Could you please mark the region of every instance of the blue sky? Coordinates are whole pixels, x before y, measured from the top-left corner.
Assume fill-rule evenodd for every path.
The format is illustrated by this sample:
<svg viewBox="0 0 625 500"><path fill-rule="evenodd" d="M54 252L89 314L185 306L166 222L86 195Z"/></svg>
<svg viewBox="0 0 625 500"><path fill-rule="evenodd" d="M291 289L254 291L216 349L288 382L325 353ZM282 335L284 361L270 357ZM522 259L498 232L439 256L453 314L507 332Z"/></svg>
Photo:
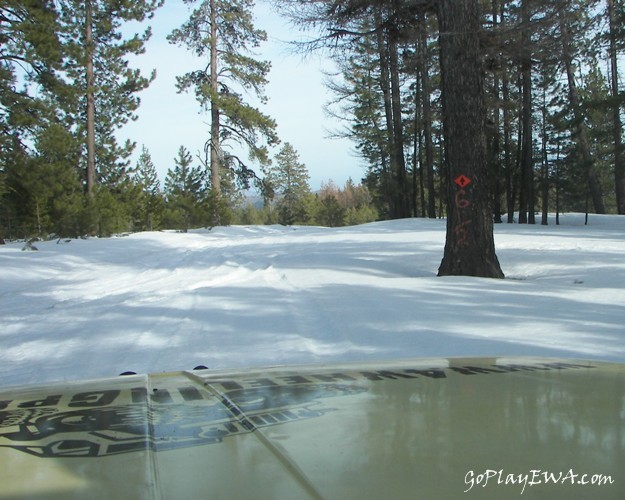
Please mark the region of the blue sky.
<svg viewBox="0 0 625 500"><path fill-rule="evenodd" d="M291 52L286 42L304 38L308 34L294 30L286 20L278 16L263 0L256 5L256 27L267 31L269 39L258 50L258 59L271 61L272 66L266 91L270 101L260 109L275 119L278 125L278 133L282 141L291 143L308 169L311 188L318 189L321 183L331 179L341 187L350 176L357 184L365 173L362 162L355 156L352 143L347 140L326 138L331 131L340 128L341 124L325 115L323 107L331 97L323 84L322 70L333 70L332 62L320 56L303 57ZM127 125L118 134L121 139L129 138L137 143L135 158L140 154L142 144L147 146L162 181L173 162L179 147L183 145L194 154L201 150L208 136L210 116L199 113L200 109L192 94L177 94L175 87L175 77L193 69L198 69L204 62L195 58L183 48L169 44L165 38L173 29L178 27L188 18L189 9L181 0L166 0L165 4L150 22L153 35L146 48L146 53L133 61L133 66L141 68L147 75L154 67L157 71L157 78L150 87L140 94L142 104L138 111L138 120Z"/></svg>

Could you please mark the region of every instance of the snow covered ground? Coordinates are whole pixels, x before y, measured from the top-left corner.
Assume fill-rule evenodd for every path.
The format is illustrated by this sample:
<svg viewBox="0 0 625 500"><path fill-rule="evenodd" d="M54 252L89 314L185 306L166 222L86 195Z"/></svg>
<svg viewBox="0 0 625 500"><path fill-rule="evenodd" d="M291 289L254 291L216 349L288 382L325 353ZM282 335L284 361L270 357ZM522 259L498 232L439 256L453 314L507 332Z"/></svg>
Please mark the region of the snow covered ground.
<svg viewBox="0 0 625 500"><path fill-rule="evenodd" d="M128 369L140 373L190 369L200 364L213 368L422 357L525 355L625 361L625 216L591 216L588 227L583 225L583 215L564 215L559 226L496 225L497 253L507 279L495 280L460 277L436 278L444 246L445 221L412 219L341 228L261 226L237 226L186 233L164 232L141 233L118 238L39 242L37 252L22 251L23 242L0 246L0 385L114 376Z"/></svg>

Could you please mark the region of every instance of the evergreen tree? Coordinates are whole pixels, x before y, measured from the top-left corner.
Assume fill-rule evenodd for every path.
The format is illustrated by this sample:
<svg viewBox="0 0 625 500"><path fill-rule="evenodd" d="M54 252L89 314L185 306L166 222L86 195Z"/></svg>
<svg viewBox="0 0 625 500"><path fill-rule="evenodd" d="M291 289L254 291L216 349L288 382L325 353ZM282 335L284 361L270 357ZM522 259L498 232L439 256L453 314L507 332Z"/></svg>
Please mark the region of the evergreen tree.
<svg viewBox="0 0 625 500"><path fill-rule="evenodd" d="M313 22L322 22L323 18L337 36L353 35L350 23L360 17L373 15L380 54L381 82L387 127L391 149L391 171L393 182L399 186L391 210L391 216L405 216L407 206L405 165L403 161L403 138L399 78L398 43L415 35L417 14L422 9L434 10L438 19L441 78L441 95L443 107L446 167L447 231L444 256L439 271L439 275L465 275L502 278L503 274L495 253L489 171L486 146L486 115L484 86L481 12L479 0L443 0L408 3L350 0L331 2L298 2L302 10L311 9L316 15Z"/></svg>
<svg viewBox="0 0 625 500"><path fill-rule="evenodd" d="M19 221L20 227L19 236L24 237L40 236L44 237L51 233L61 236L78 236L82 231L80 223L83 208L82 197L82 187L78 173L74 166L78 154L71 134L57 124L39 129L34 144L37 154L33 156L23 154L18 161L13 162L8 168L7 183L10 188L7 194L6 203L13 207L12 213Z"/></svg>
<svg viewBox="0 0 625 500"><path fill-rule="evenodd" d="M211 185L213 196L218 198L221 194L221 170L228 168L233 170L247 187L251 178L257 179L250 165L239 156L233 146L242 147L248 150L250 159L257 161L262 165L268 163L268 152L263 140L269 145L278 144L275 121L245 101L244 94L250 94L265 102L264 89L271 63L254 59L252 50L267 38L266 32L254 28L252 16L253 0L185 0L186 4L197 5L187 22L169 36L169 42L185 46L197 56L206 58L206 64L203 68L178 77L177 87L180 92L192 90L203 110L209 112L211 121L210 136L205 148L210 159Z"/></svg>
<svg viewBox="0 0 625 500"><path fill-rule="evenodd" d="M336 195L328 193L324 195L318 194L318 202L319 206L316 211L316 223L328 227L340 227L345 225L346 209L340 205Z"/></svg>
<svg viewBox="0 0 625 500"><path fill-rule="evenodd" d="M345 225L356 225L374 221L379 218L379 214L372 205L372 198L367 188L363 185L355 185L351 178L345 184L343 189L339 191L338 199L340 204L345 210Z"/></svg>
<svg viewBox="0 0 625 500"><path fill-rule="evenodd" d="M244 203L238 207L235 213L235 223L243 225L262 225L265 221L263 210L258 208L252 203L248 201Z"/></svg>
<svg viewBox="0 0 625 500"><path fill-rule="evenodd" d="M275 157L275 163L268 172L266 178L272 189L278 197L277 205L279 223L284 225L303 224L307 222L308 218L306 206L310 192L308 171L305 165L299 162L299 156L291 144L286 142Z"/></svg>
<svg viewBox="0 0 625 500"><path fill-rule="evenodd" d="M151 81L129 67L127 55L141 53L149 32L126 39L121 36L121 25L127 21L143 21L163 0L77 0L37 1L9 0L0 5L0 167L0 176L4 179L6 190L0 201L1 220L25 231L68 233L102 232L107 233L128 229L130 220L129 205L133 189L127 160L134 146L131 142L119 146L113 133L131 118L138 105L137 93ZM74 202L68 204L63 191L71 192L74 200L75 180L80 167L82 184L86 183L91 196L86 206L79 210ZM97 159L97 176L102 185L95 189Z"/></svg>
<svg viewBox="0 0 625 500"><path fill-rule="evenodd" d="M57 36L58 28L55 6L52 0L27 1L19 0L3 0L0 7L0 168L15 146L33 137L33 130L38 125L41 112L45 107L37 92L42 89L51 89L59 84L56 73L61 63L61 47Z"/></svg>
<svg viewBox="0 0 625 500"><path fill-rule="evenodd" d="M6 174L3 169L0 169L0 244L5 244L4 237L5 231L3 230L4 214L5 211L4 208L6 202L5 200L5 196L7 192L6 183Z"/></svg>
<svg viewBox="0 0 625 500"><path fill-rule="evenodd" d="M368 167L367 182L374 195L373 201L380 212L386 217L391 217L391 207L393 203L393 188L390 162L391 146L388 141L383 94L380 79L379 58L373 38L369 36L364 36L352 42L349 51L336 53L332 56L339 68L339 74L327 81L328 87L335 97L327 108L333 117L345 120L348 124L343 131L335 133L340 137L346 137L355 142L358 153L365 161ZM362 32L370 31L373 27L369 20L363 20L356 28Z"/></svg>
<svg viewBox="0 0 625 500"><path fill-rule="evenodd" d="M56 74L61 62L61 48L57 35L58 29L55 5L52 0L26 1L22 0L4 0L0 5L0 235L22 236L25 229L18 218L21 210L17 194L25 188L23 176L28 176L28 172L17 172L19 167L27 168L29 164L28 157L32 155L32 145L36 140L39 129L47 120L50 113L45 101L41 97L41 90L50 90L60 85Z"/></svg>
<svg viewBox="0 0 625 500"><path fill-rule="evenodd" d="M343 207L338 204L339 190L332 179L327 182L322 182L319 190L314 193L314 202L310 211L310 223L312 224L330 227L336 227L344 225L342 220L338 223L331 226L336 212L334 209L339 210Z"/></svg>
<svg viewBox="0 0 625 500"><path fill-rule="evenodd" d="M610 116L611 98L609 85L596 60L589 64L588 71L580 81L579 92L588 135L590 155L592 156L606 211L618 213L615 191L609 191L609 187L614 185L614 149L613 120L605 118ZM585 173L581 172L582 179Z"/></svg>
<svg viewBox="0 0 625 500"><path fill-rule="evenodd" d="M414 42L414 49L408 50L405 55L407 70L414 75L414 82L410 87L413 94L412 99L414 108L413 117L413 124L409 127L413 133L413 148L412 191L413 215L418 215L420 207L421 214L430 218L436 218L436 201L437 191L435 185L442 155L441 148L435 148L435 135L440 136L440 109L434 97L435 89L434 84L439 78L440 73L435 55L436 49L433 25L433 16L429 16L426 12L418 13L417 35Z"/></svg>
<svg viewBox="0 0 625 500"><path fill-rule="evenodd" d="M623 150L623 129L621 111L625 98L619 90L619 55L623 52L625 36L625 31L623 27L625 23L625 5L617 0L606 0L606 15L608 19L608 50L610 61L610 86L611 94L610 105L612 117L612 127L614 170L614 179L617 213L625 215L625 154Z"/></svg>
<svg viewBox="0 0 625 500"><path fill-rule="evenodd" d="M488 192L495 221L501 221L504 203L511 223L518 212L520 222L533 222L540 198L545 211L552 196L557 195L560 210L584 208L587 198L595 212L622 211L625 189L622 119L623 94L619 89L625 13L622 0L493 0L476 4L480 32L479 61L483 71L486 152L483 159L488 165ZM412 152L412 179L408 174L404 180L411 183L412 214L416 213L420 200L422 214L434 215L434 196L438 197L438 213L449 215L440 204L450 190L437 188L435 181L448 175L440 153L444 143L449 143L448 131L441 132L441 117L437 112L446 98L439 75L440 59L432 56L436 52L444 56L443 42L451 36L440 32L441 21L451 7L442 0L427 0L404 3L385 0L339 0L327 2L308 2L304 0L283 0L276 3L297 25L317 27L322 35L305 46L311 50L328 47L339 64L339 76L329 83L335 97L332 114L347 119L347 125L339 134L352 138L370 169L365 182L382 217L393 217L405 196L405 185L398 189L401 159L398 153L399 117L403 120L404 153ZM588 105L582 83L600 75L609 83L610 96L602 90L604 115L609 116L610 124L592 123L598 108ZM393 83L395 66L399 72L399 85ZM599 72L593 76L593 61L598 61ZM399 98L401 114L395 112ZM406 89L412 92L407 101Z"/></svg>
<svg viewBox="0 0 625 500"><path fill-rule="evenodd" d="M158 178L157 173L150 154L147 148L143 146L141 155L139 157L134 179L138 189L138 195L135 201L135 228L139 230L146 230L151 231L159 228L161 224L163 208L163 199Z"/></svg>
<svg viewBox="0 0 625 500"><path fill-rule="evenodd" d="M495 253L489 172L486 160L485 110L479 34L481 29L477 0L439 0L438 5L439 28L441 33L440 52L447 180L447 228L444 255L439 270L439 275L462 275L503 278L503 274Z"/></svg>
<svg viewBox="0 0 625 500"><path fill-rule="evenodd" d="M165 181L165 193L167 204L165 216L167 226L188 231L188 229L202 225L206 222L204 203L206 199L206 171L199 166L192 167L193 161L191 155L185 147L181 146L174 161L175 165L173 169L169 169Z"/></svg>
<svg viewBox="0 0 625 500"><path fill-rule="evenodd" d="M140 103L137 93L146 88L155 77L155 72L149 77L142 76L140 71L129 66L128 56L143 53L145 42L152 36L149 28L143 33L124 39L121 29L124 23L131 21L145 21L162 4L164 0L60 0L61 39L65 50L63 76L72 88L57 97L70 129L76 128L77 138L83 146L87 192L93 195L95 185L100 182L116 186L127 175L128 159L135 145L129 142L120 146L115 139L115 131L135 117L134 113Z"/></svg>
<svg viewBox="0 0 625 500"><path fill-rule="evenodd" d="M576 53L575 41L581 39L581 33L587 28L584 5L580 5L576 2L571 2L571 5L558 12L559 31L561 46L561 55L567 80L568 102L573 118L571 125L571 133L576 143L577 151L585 173L589 195L592 200L595 212L601 214L605 213L604 199L598 172L595 163L595 159L592 155L588 137L588 132L582 107L581 99L575 72L575 59Z"/></svg>

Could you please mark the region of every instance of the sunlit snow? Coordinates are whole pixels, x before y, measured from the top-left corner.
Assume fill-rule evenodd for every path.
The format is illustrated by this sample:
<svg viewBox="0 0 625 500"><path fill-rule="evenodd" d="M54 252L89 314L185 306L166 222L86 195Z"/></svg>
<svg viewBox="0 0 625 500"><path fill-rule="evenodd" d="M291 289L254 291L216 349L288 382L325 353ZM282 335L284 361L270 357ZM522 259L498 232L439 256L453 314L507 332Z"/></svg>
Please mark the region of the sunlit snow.
<svg viewBox="0 0 625 500"><path fill-rule="evenodd" d="M124 371L155 372L189 369L200 364L213 368L457 356L550 356L625 362L625 216L591 216L587 227L581 215L564 215L559 226L496 225L496 250L507 279L497 280L462 277L436 278L444 246L445 222L441 220L409 219L342 228L259 226L237 226L189 232L150 232L115 238L37 242L38 252L22 251L23 242L0 246L0 379L2 385L114 376Z"/></svg>

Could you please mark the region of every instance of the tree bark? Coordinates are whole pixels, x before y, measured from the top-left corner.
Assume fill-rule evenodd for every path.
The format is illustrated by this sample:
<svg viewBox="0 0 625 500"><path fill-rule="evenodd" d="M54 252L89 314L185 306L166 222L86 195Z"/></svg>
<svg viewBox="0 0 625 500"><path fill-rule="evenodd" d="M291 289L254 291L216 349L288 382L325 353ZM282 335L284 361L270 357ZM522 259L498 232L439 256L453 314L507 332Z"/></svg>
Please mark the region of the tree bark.
<svg viewBox="0 0 625 500"><path fill-rule="evenodd" d="M535 224L534 207L534 185L532 117L532 80L531 73L532 69L529 30L526 28L521 30L521 42L523 49L523 54L521 62L522 111L521 115L522 119L521 129L522 133L521 156L521 178L519 194L519 223ZM529 26L531 16L528 7L528 0L523 0L521 4L521 21L523 26Z"/></svg>
<svg viewBox="0 0 625 500"><path fill-rule="evenodd" d="M510 102L509 80L508 75L505 69L502 76L502 98L504 103L503 110L503 130L504 152L503 157L505 174L506 196L507 223L514 223L515 193L513 178L512 157L511 122L509 102ZM505 2L501 3L501 18L504 19L504 6Z"/></svg>
<svg viewBox="0 0 625 500"><path fill-rule="evenodd" d="M385 192L389 208L389 214L391 218L397 218L398 209L395 191L394 174L397 167L396 156L392 146L395 142L392 111L389 59L388 50L383 31L378 29L376 39L378 52L380 63L380 87L382 92L383 98L388 154L390 161L384 181L386 184ZM382 17L379 11L375 10L375 17L376 26L382 25Z"/></svg>
<svg viewBox="0 0 625 500"><path fill-rule="evenodd" d="M614 172L617 213L622 215L625 214L625 159L623 155L622 134L622 124L620 114L620 102L618 98L619 94L618 83L618 69L616 41L616 24L614 8L614 0L607 0L609 23L609 33L610 43L609 48L611 72L611 92L614 102L612 110L614 150Z"/></svg>
<svg viewBox="0 0 625 500"><path fill-rule="evenodd" d="M211 98L211 123L210 156L211 184L214 196L218 197L220 193L220 160L219 156L220 142L220 112L218 102L218 58L217 45L218 43L216 1L210 0L210 24L211 28L210 49L210 62Z"/></svg>
<svg viewBox="0 0 625 500"><path fill-rule="evenodd" d="M86 62L86 99L87 107L86 111L87 149L86 190L89 197L94 197L94 189L96 182L96 176L95 125L95 94L94 56L93 21L93 14L91 0L86 0L85 5L85 40Z"/></svg>
<svg viewBox="0 0 625 500"><path fill-rule="evenodd" d="M432 124L432 115L430 99L431 93L431 87L428 67L427 32L424 14L419 19L420 36L419 43L419 51L420 55L418 59L419 67L419 72L421 76L422 88L423 126L423 130L425 146L425 166L427 190L428 195L427 200L427 216L430 218L436 218L433 157Z"/></svg>
<svg viewBox="0 0 625 500"><path fill-rule="evenodd" d="M389 65L391 85L391 100L392 114L393 136L394 140L392 146L393 154L395 158L394 185L397 211L396 218L404 218L410 216L409 200L405 158L404 153L404 139L402 115L401 94L399 79L399 58L397 42L393 34L389 34Z"/></svg>
<svg viewBox="0 0 625 500"><path fill-rule="evenodd" d="M541 218L541 225L548 225L549 201L549 157L547 148L548 146L547 127L548 111L548 105L546 91L546 87L543 85L542 94L542 100L541 113L542 121L541 125L542 129L542 142L541 146L542 158L542 166L541 170L542 174L541 185L542 213Z"/></svg>
<svg viewBox="0 0 625 500"><path fill-rule="evenodd" d="M478 4L478 0L440 0L438 5L444 136L447 167L448 211L446 241L443 259L438 272L439 276L458 275L500 278L504 276L495 253L488 164L486 158L485 117L483 77L479 39L481 27Z"/></svg>
<svg viewBox="0 0 625 500"><path fill-rule="evenodd" d="M493 214L495 223L501 223L501 188L500 175L501 171L500 152L501 148L500 139L500 84L498 72L496 70L493 75L493 99L494 103L493 110L493 127L491 151L491 159L493 182ZM493 30L496 32L498 28L498 18L500 10L498 4L498 0L492 0L492 16Z"/></svg>
<svg viewBox="0 0 625 500"><path fill-rule="evenodd" d="M425 217L425 192L423 174L422 144L421 127L421 112L420 105L421 83L418 71L416 77L414 99L415 103L413 121L413 137L412 176L412 191L411 195L412 211L412 217L419 217L419 212Z"/></svg>

